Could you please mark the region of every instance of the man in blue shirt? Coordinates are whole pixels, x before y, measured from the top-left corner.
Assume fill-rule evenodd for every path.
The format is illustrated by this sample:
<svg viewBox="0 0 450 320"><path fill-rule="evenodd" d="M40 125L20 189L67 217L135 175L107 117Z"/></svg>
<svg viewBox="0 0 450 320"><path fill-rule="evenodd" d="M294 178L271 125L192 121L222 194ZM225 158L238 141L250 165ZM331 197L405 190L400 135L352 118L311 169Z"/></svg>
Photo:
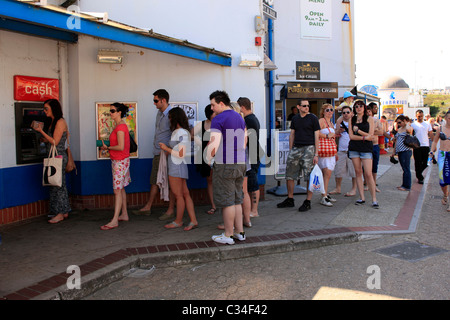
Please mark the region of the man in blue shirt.
<svg viewBox="0 0 450 320"><path fill-rule="evenodd" d="M146 205L138 211L133 212L136 214L147 215L151 215L151 206L158 192L157 179L160 155L161 150L158 144L161 142L168 145L171 138L170 122L168 116L169 110L172 108L169 104L169 93L164 89L159 89L153 93L154 97L153 102L158 110L155 123L155 133L153 143L154 156L152 164L152 169L150 179L151 186L149 199ZM163 215L159 217L159 220L166 220L174 218L174 209L175 199L170 191L169 196L169 206L167 211Z"/></svg>

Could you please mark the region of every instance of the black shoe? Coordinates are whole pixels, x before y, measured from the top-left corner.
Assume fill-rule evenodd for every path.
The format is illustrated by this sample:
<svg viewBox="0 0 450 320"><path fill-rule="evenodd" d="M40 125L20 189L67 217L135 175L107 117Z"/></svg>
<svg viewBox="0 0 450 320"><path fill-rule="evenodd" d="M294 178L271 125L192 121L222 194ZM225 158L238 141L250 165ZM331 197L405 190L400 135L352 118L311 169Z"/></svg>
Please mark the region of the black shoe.
<svg viewBox="0 0 450 320"><path fill-rule="evenodd" d="M299 212L303 212L307 211L311 209L311 204L309 200L305 200L301 206L300 206L298 210Z"/></svg>
<svg viewBox="0 0 450 320"><path fill-rule="evenodd" d="M296 206L294 204L294 200L295 199L287 197L289 198L287 198L282 202L277 204L278 209L279 208L292 207Z"/></svg>
<svg viewBox="0 0 450 320"><path fill-rule="evenodd" d="M419 185L420 184L424 184L424 180L418 180Z"/></svg>

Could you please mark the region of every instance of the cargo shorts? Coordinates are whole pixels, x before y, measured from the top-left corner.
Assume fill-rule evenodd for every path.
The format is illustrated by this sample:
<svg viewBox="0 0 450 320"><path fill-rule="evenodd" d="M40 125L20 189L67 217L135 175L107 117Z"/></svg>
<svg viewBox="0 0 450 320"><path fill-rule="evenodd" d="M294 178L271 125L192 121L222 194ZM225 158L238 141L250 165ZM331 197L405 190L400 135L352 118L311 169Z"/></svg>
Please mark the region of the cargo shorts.
<svg viewBox="0 0 450 320"><path fill-rule="evenodd" d="M221 208L242 204L244 196L243 189L243 184L246 168L246 164L220 164L214 163L213 168L212 185L213 183L213 199L216 207Z"/></svg>
<svg viewBox="0 0 450 320"><path fill-rule="evenodd" d="M305 181L308 181L312 170L314 166L313 164L315 152L315 145L309 145L311 146L293 147L290 151L287 159L286 166L286 180L296 180L303 177Z"/></svg>

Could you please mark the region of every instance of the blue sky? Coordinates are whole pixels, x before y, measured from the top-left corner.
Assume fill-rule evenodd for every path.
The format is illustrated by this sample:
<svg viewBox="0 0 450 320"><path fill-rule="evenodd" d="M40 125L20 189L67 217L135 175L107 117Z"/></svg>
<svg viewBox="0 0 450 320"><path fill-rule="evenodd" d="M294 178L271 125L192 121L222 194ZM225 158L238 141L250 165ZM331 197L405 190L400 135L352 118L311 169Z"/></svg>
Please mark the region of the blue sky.
<svg viewBox="0 0 450 320"><path fill-rule="evenodd" d="M443 88L450 85L450 22L448 18L450 11L450 1L446 0L421 1L416 0L355 0L354 8L356 67L356 83L359 88L366 84L379 85L391 75L399 76L405 80L411 88Z"/></svg>

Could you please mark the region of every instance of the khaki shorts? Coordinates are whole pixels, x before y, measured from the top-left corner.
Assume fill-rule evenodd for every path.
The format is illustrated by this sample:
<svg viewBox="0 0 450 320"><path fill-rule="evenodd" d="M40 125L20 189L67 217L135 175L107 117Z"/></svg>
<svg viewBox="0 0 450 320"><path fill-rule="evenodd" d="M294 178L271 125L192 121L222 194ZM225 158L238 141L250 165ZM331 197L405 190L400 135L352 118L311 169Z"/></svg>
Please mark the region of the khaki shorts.
<svg viewBox="0 0 450 320"><path fill-rule="evenodd" d="M338 154L338 160L336 163L334 173L335 173L335 177L340 178L342 178L350 176L351 178L355 178L356 176L354 167L352 161L348 156L346 151L339 151Z"/></svg>
<svg viewBox="0 0 450 320"><path fill-rule="evenodd" d="M314 144L309 146L297 147L294 146L290 151L287 159L286 166L286 173L285 180L296 180L303 176L305 181L308 181L312 170L314 166L313 164L315 152L315 148Z"/></svg>
<svg viewBox="0 0 450 320"><path fill-rule="evenodd" d="M246 164L220 164L214 163L213 168L212 182L213 186L213 199L216 207L221 208L242 204L244 196L243 189L243 184L246 168Z"/></svg>
<svg viewBox="0 0 450 320"><path fill-rule="evenodd" d="M157 180L159 165L160 155L155 155L152 162L152 167L150 179L150 184L155 185L157 184Z"/></svg>

